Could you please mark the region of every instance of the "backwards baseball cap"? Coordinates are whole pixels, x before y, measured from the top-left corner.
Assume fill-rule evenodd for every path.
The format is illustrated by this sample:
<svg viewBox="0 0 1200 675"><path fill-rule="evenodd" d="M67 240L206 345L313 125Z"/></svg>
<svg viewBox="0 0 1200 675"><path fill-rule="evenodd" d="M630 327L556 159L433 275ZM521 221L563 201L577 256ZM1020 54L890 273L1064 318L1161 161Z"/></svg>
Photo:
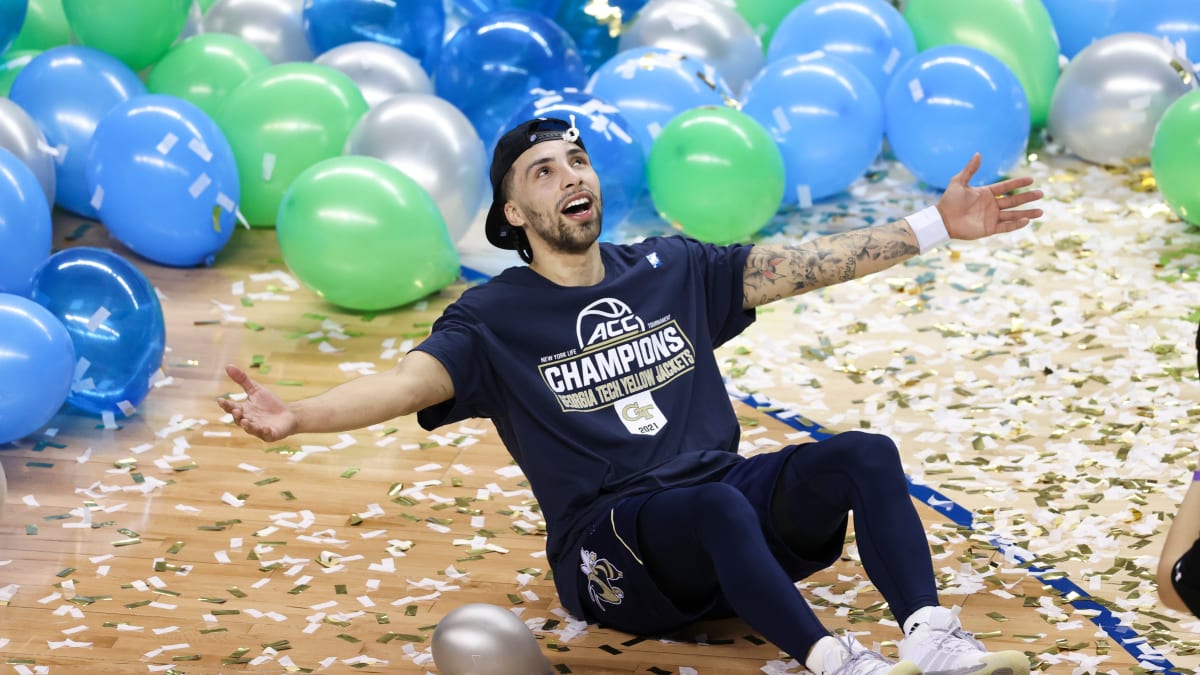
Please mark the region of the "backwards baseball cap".
<svg viewBox="0 0 1200 675"><path fill-rule="evenodd" d="M572 117L570 122L560 119L543 117L525 121L504 134L495 147L490 172L493 195L493 201L486 218L485 229L488 241L497 248L513 250L517 247L516 236L504 213L505 198L502 192L502 184L506 175L515 161L528 149L541 142L553 140L562 140L575 143L586 151Z"/></svg>

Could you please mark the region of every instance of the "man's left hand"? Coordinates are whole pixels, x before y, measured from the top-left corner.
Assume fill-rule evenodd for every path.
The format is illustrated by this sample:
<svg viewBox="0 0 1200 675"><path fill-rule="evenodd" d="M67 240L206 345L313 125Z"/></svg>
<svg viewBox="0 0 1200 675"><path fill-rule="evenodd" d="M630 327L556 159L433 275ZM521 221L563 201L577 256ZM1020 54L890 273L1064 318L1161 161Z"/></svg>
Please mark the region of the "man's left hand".
<svg viewBox="0 0 1200 675"><path fill-rule="evenodd" d="M973 240L992 235L1017 230L1043 215L1043 211L1039 209L1022 209L1018 208L1042 198L1043 194L1039 189L1016 193L1015 191L1033 184L1033 179L1029 177L1011 179L979 187L970 187L969 182L980 167L982 157L977 152L964 168L952 178L936 207L951 238L962 240Z"/></svg>

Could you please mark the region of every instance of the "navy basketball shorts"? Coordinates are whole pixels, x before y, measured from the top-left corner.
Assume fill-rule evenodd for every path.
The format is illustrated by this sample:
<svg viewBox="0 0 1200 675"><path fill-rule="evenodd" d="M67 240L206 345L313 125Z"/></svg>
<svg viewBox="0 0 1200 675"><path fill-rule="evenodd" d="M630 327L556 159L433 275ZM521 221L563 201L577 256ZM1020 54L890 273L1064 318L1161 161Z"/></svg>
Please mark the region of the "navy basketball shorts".
<svg viewBox="0 0 1200 675"><path fill-rule="evenodd" d="M1200 541L1197 541L1174 565L1171 581L1174 589L1193 615L1200 616Z"/></svg>
<svg viewBox="0 0 1200 675"><path fill-rule="evenodd" d="M637 540L637 519L642 506L658 491L628 497L593 522L581 540L578 556L575 560L576 592L587 621L641 635L664 635L696 621L731 617L733 613L723 595L718 592L705 606L682 608L662 593L643 562L643 543ZM776 484L784 464L795 451L803 451L803 444L751 457L734 465L719 481L735 487L746 496L757 514L771 553L791 579L798 581L833 564L843 550L847 521L845 517L831 538L815 549L818 553L802 557L793 552L775 531L770 513ZM556 573L559 577L570 570L568 558ZM753 574L755 570L747 568L746 573Z"/></svg>

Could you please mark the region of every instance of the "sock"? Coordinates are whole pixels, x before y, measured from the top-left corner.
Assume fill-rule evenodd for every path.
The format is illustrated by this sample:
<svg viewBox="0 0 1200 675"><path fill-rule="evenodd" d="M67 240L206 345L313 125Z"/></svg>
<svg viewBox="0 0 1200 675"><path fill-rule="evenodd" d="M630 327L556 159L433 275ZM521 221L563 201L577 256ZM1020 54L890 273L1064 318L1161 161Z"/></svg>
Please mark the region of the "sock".
<svg viewBox="0 0 1200 675"><path fill-rule="evenodd" d="M919 625L928 621L930 615L935 607L929 606L925 606L912 613L904 622L903 631L905 637L909 636Z"/></svg>
<svg viewBox="0 0 1200 675"><path fill-rule="evenodd" d="M810 671L819 675L825 674L827 661L831 667L839 664L844 660L844 646L833 635L827 635L816 642L806 658L805 665ZM835 659L840 655L843 659Z"/></svg>

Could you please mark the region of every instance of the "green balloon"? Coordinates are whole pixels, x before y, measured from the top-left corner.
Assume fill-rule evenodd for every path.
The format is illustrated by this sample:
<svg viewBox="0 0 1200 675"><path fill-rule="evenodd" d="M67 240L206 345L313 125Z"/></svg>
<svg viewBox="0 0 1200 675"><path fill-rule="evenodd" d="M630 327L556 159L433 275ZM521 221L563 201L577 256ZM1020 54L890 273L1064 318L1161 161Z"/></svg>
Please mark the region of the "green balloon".
<svg viewBox="0 0 1200 675"><path fill-rule="evenodd" d="M736 10L747 22L755 33L761 38L764 52L768 46L775 30L782 21L793 9L802 4L803 0L736 0L735 6Z"/></svg>
<svg viewBox="0 0 1200 675"><path fill-rule="evenodd" d="M139 71L154 63L165 54L178 37L187 21L193 0L62 0L62 6L69 26L81 44L112 54L135 71Z"/></svg>
<svg viewBox="0 0 1200 675"><path fill-rule="evenodd" d="M920 51L947 44L957 44L973 47L989 53L998 58L1010 68L1022 85L1028 98L1032 127L1044 128L1060 70L1058 40L1050 15L1041 0L910 0L903 14L912 29Z"/></svg>
<svg viewBox="0 0 1200 675"><path fill-rule="evenodd" d="M424 297L453 283L459 275L459 259L436 202L418 183L398 169L377 158L362 156L341 156L320 162L298 176L286 193L279 207L277 234L284 259L297 278L330 303L351 309L371 311L398 307Z"/></svg>
<svg viewBox="0 0 1200 675"><path fill-rule="evenodd" d="M213 117L228 94L255 74L270 67L272 63L261 51L238 36L220 33L207 33L194 36L175 46L153 67L146 81L149 92L172 95L191 102Z"/></svg>
<svg viewBox="0 0 1200 675"><path fill-rule="evenodd" d="M29 0L25 21L10 51L23 50L32 50L41 51L70 43L71 33L63 9L62 0Z"/></svg>
<svg viewBox="0 0 1200 675"><path fill-rule="evenodd" d="M241 191L240 211L252 226L271 226L275 224L281 200L294 179L316 163L340 155L349 133L368 109L368 105L356 84L346 75L328 66L312 63L286 63L272 66L255 74L227 95L215 118L230 144L237 160Z"/></svg>
<svg viewBox="0 0 1200 675"><path fill-rule="evenodd" d="M206 13L210 8L214 4L215 0L197 0L202 14Z"/></svg>
<svg viewBox="0 0 1200 675"><path fill-rule="evenodd" d="M771 135L751 117L732 108L706 106L684 112L672 119L657 137L648 158L647 175L650 194L659 213L668 221L688 235L705 242L726 244L744 240L764 226L779 208L784 192L784 160Z"/></svg>
<svg viewBox="0 0 1200 675"><path fill-rule="evenodd" d="M1168 108L1159 122L1152 141L1151 165L1159 190L1168 206L1185 221L1193 225L1200 225L1200 129L1200 88L1179 98Z"/></svg>
<svg viewBox="0 0 1200 675"><path fill-rule="evenodd" d="M0 96L8 97L13 82L22 69L36 56L42 52L34 50L11 50L0 56Z"/></svg>

